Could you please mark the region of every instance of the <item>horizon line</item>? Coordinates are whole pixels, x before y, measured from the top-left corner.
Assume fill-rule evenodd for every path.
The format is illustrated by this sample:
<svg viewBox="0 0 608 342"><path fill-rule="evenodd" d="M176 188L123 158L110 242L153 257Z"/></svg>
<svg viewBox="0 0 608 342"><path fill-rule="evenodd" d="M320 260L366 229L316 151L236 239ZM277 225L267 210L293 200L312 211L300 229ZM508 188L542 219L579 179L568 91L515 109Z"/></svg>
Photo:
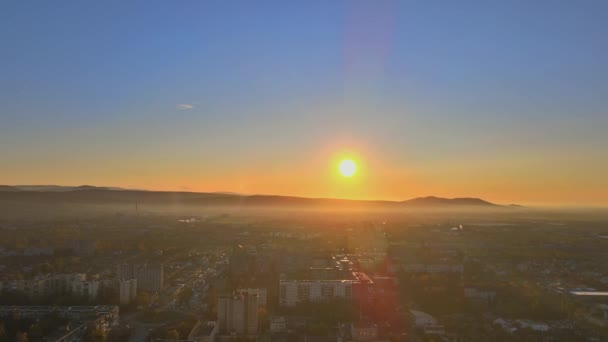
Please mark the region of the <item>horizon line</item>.
<svg viewBox="0 0 608 342"><path fill-rule="evenodd" d="M309 199L326 200L366 201L373 202L391 202L398 203L421 198L458 199L479 199L498 206L518 206L528 208L534 207L540 209L545 208L602 209L608 209L608 203L596 204L557 203L535 202L496 202L480 197L463 196L451 197L446 197L438 195L428 195L411 197L404 199L369 199L371 198L358 199L338 197L318 196L304 196L284 194L260 193L244 193L232 191L201 191L184 189L178 190L142 189L117 186L108 186L85 184L76 185L54 184L0 184L12 187L28 186L69 187L73 188L87 186L98 188L108 188L113 191L131 191L154 192L173 192L211 194L222 194L238 196L264 196L289 197Z"/></svg>

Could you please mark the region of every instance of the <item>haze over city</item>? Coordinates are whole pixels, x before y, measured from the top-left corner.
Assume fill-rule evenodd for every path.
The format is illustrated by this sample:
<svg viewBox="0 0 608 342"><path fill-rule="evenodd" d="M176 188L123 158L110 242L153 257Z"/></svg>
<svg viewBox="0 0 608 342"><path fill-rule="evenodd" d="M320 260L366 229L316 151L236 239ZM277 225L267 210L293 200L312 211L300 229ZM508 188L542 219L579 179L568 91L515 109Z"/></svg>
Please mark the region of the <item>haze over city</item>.
<svg viewBox="0 0 608 342"><path fill-rule="evenodd" d="M0 342L608 342L608 1L563 1L255 0L157 1L5 1L0 6Z"/></svg>
<svg viewBox="0 0 608 342"><path fill-rule="evenodd" d="M441 3L384 1L242 2L148 2L144 3L10 2L1 5L0 23L3 57L0 66L0 183L10 185L38 184L115 186L134 189L261 194L357 199L402 200L421 196L476 197L494 202L539 205L603 206L608 204L606 111L608 42L605 38L607 3L600 1L566 2L451 2ZM358 171L351 177L344 177L337 171L340 160L353 159Z"/></svg>

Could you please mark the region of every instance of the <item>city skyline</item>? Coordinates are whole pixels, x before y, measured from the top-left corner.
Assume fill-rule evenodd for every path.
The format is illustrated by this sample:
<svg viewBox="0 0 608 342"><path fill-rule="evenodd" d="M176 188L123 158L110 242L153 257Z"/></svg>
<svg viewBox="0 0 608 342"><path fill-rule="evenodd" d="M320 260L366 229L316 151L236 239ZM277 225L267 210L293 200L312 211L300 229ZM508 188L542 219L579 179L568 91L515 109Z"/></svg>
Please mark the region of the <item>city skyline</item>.
<svg viewBox="0 0 608 342"><path fill-rule="evenodd" d="M465 2L438 5L387 1L292 4L271 1L260 4L240 2L239 6L214 2L152 3L141 4L8 3L0 15L0 29L5 57L0 65L0 134L0 184L41 184L114 186L139 189L209 192L219 191L311 197L401 200L423 196L476 197L499 203L608 206L606 111L608 41L604 40L607 4L602 2L564 3L547 2L496 4ZM336 169L345 157L357 161L357 174L343 178Z"/></svg>

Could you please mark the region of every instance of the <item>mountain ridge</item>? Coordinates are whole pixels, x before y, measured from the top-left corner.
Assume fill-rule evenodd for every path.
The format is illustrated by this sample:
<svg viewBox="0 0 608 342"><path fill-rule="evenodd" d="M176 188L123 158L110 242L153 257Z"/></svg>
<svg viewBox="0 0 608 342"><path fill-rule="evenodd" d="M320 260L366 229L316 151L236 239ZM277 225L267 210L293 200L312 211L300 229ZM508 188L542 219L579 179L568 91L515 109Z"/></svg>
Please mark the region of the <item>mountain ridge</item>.
<svg viewBox="0 0 608 342"><path fill-rule="evenodd" d="M256 194L252 195L224 192L156 191L126 189L114 187L101 187L85 185L71 187L65 186L41 185L14 186L0 185L0 199L13 200L41 201L48 200L61 202L104 203L134 202L160 204L166 203L190 205L223 206L333 206L362 206L403 208L440 207L510 208L514 205L500 205L478 198L467 197L447 198L434 196L418 197L401 201L379 200L359 200L332 198L318 198L291 196Z"/></svg>

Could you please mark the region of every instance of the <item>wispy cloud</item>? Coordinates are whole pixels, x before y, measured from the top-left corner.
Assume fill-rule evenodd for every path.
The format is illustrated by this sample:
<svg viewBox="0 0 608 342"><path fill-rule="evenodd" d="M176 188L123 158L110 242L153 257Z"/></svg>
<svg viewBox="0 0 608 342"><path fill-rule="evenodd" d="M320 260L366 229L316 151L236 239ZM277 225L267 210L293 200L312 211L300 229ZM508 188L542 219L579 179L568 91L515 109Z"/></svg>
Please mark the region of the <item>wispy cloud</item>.
<svg viewBox="0 0 608 342"><path fill-rule="evenodd" d="M189 110L194 108L194 105L192 104L177 104L176 107L177 109L184 110Z"/></svg>

